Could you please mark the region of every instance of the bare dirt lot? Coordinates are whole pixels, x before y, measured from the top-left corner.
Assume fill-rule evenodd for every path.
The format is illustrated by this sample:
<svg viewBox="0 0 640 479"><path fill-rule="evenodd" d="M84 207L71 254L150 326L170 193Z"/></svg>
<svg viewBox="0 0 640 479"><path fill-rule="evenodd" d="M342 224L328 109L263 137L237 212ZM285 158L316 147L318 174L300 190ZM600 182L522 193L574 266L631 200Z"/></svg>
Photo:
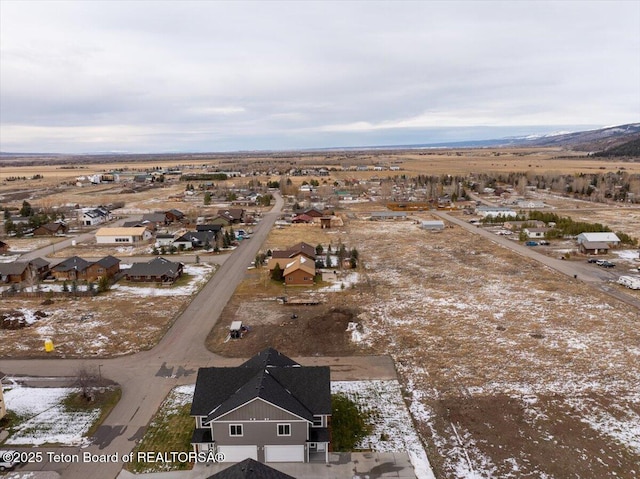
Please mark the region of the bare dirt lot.
<svg viewBox="0 0 640 479"><path fill-rule="evenodd" d="M283 290L255 272L239 289L225 311L223 324L209 336L210 348L225 355L246 356L269 344L293 355L389 352L395 360L413 414L438 477L461 478L477 473L482 477L614 477L633 477L640 472L640 388L638 311L586 286L455 227L436 234L423 231L410 221L376 222L357 220L354 215L340 231L315 230L319 236L309 237L311 231L292 228L274 230L267 245L284 247L303 238L312 244L343 241L358 248L362 264L357 285L332 293L318 293L319 287L294 291L296 296L321 296L325 304L298 309L301 321L295 323L288 315L291 307L273 301ZM244 339L223 343L229 321L242 318L253 329ZM332 316L333 311L346 311L365 328L359 342L352 342L344 314ZM309 322L316 322L323 327L313 330Z"/></svg>

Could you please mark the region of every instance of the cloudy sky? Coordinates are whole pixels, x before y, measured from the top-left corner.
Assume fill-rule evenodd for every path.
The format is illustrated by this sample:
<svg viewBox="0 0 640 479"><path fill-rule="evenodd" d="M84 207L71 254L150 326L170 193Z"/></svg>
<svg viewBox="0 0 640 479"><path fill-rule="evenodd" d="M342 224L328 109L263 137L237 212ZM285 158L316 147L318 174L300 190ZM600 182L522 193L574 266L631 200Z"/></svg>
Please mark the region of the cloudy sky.
<svg viewBox="0 0 640 479"><path fill-rule="evenodd" d="M215 151L408 144L477 139L640 122L640 1L469 2L211 2L98 1L46 2L0 0L0 152Z"/></svg>

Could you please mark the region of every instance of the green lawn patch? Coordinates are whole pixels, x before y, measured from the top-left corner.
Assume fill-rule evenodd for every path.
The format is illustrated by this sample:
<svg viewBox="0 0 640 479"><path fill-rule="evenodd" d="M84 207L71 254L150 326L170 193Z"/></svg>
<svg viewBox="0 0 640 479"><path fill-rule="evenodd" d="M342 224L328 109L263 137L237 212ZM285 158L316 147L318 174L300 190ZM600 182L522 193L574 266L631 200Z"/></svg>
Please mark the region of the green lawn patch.
<svg viewBox="0 0 640 479"><path fill-rule="evenodd" d="M342 393L332 394L332 408L331 429L333 450L338 452L353 451L358 443L365 437L371 433L372 429L369 412L362 411L358 408L357 404Z"/></svg>
<svg viewBox="0 0 640 479"><path fill-rule="evenodd" d="M150 423L142 440L134 451L134 460L125 467L131 472L140 473L185 470L191 469L194 463L180 462L156 462L150 463L137 461L138 452L155 453L188 452L192 450L190 442L195 422L190 415L191 401L194 386L184 386L173 389L169 394Z"/></svg>
<svg viewBox="0 0 640 479"><path fill-rule="evenodd" d="M74 392L68 396L62 401L65 411L69 413L91 411L97 409L101 410L99 416L89 429L85 435L89 437L93 435L119 401L123 391L118 387L107 387L105 388L95 388L91 389L91 400L89 400L79 391Z"/></svg>

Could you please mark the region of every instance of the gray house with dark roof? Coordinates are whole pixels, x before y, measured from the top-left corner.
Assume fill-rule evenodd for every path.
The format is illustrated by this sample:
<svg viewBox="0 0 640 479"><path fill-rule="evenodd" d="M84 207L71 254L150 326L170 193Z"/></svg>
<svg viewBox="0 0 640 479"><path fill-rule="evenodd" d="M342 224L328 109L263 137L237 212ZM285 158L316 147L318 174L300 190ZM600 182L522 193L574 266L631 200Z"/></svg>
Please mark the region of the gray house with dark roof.
<svg viewBox="0 0 640 479"><path fill-rule="evenodd" d="M196 452L213 450L225 454L225 461L236 462L249 458L262 462L308 462L313 459L327 462L330 442L331 393L329 367L310 367L302 366L270 347L236 368L221 368L215 367L199 369L190 415L195 417L195 429L191 441Z"/></svg>
<svg viewBox="0 0 640 479"><path fill-rule="evenodd" d="M207 230L205 231L189 231L173 241L173 245L179 248L185 249L189 249L205 247L211 247L215 246L216 240L216 233L213 231Z"/></svg>

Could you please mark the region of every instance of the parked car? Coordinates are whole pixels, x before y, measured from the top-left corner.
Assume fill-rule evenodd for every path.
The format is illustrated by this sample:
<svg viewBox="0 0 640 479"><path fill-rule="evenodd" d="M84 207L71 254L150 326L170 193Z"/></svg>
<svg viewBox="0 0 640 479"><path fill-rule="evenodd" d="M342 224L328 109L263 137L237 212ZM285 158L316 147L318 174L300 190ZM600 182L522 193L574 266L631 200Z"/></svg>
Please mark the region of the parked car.
<svg viewBox="0 0 640 479"><path fill-rule="evenodd" d="M601 261L597 258L589 258L588 261L588 263L598 263L596 262Z"/></svg>
<svg viewBox="0 0 640 479"><path fill-rule="evenodd" d="M17 465L21 463L18 458L19 456L17 452L12 450L0 450L0 472L11 470Z"/></svg>
<svg viewBox="0 0 640 479"><path fill-rule="evenodd" d="M525 241L525 246L538 246L539 244L538 242L534 241L527 241L526 243Z"/></svg>
<svg viewBox="0 0 640 479"><path fill-rule="evenodd" d="M601 260L597 262L598 266L599 266L607 268L611 268L615 267L615 264L607 260Z"/></svg>
<svg viewBox="0 0 640 479"><path fill-rule="evenodd" d="M546 240L542 240L538 243L541 245L542 245L546 246L550 244L550 242Z"/></svg>

